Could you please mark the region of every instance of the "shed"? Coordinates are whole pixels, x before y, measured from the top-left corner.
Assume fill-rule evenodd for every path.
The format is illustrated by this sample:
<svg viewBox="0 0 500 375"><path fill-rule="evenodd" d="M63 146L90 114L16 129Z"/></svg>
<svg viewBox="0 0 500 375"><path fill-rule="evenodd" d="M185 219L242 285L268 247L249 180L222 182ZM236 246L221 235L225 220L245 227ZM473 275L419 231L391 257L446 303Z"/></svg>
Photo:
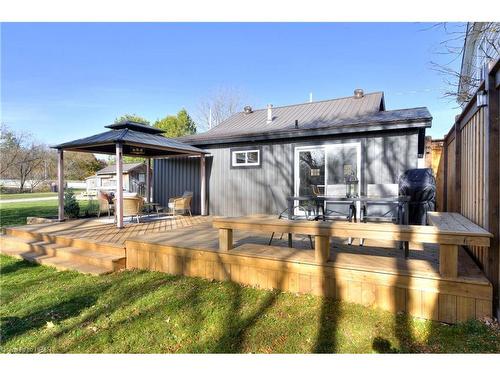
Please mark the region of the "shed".
<svg viewBox="0 0 500 375"><path fill-rule="evenodd" d="M138 193L141 195L145 195L145 190L147 167L144 162L140 162L136 163L124 163L122 174L124 191ZM106 166L106 167L96 172L96 174L85 179L87 193L97 192L97 190L116 191L116 164Z"/></svg>

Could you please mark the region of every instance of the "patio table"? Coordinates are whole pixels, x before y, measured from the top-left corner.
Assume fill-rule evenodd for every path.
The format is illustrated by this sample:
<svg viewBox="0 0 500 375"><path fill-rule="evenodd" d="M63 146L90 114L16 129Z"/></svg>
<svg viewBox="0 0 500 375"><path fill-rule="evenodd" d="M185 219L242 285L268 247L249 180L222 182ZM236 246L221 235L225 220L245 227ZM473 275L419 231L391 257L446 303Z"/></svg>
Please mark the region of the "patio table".
<svg viewBox="0 0 500 375"><path fill-rule="evenodd" d="M311 201L315 202L316 210L314 219L318 221L321 217L325 221L324 206L325 202L335 203L352 202L360 202L365 209L367 203L369 204L397 203L399 212L397 213L401 213L401 225L408 225L409 221L409 208L410 196L405 196L383 197L369 196L351 197L322 195L314 196L305 195L303 196L291 196L287 197L288 217L289 221L294 219L294 202L297 201L302 202L307 201ZM409 247L408 241L403 244L405 252L405 256L408 256ZM288 246L292 247L292 237L290 233L288 235Z"/></svg>
<svg viewBox="0 0 500 375"><path fill-rule="evenodd" d="M152 212L156 212L157 214L157 216L159 216L158 209L159 203L153 202L146 202L148 203L144 203L144 210L149 216Z"/></svg>

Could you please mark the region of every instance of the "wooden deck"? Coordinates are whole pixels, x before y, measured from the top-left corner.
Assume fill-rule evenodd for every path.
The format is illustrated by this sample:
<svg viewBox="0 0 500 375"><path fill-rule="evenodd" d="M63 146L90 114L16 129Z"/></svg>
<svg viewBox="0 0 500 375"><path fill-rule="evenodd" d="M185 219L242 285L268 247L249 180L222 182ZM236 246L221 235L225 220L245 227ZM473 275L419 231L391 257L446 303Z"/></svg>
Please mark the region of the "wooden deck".
<svg viewBox="0 0 500 375"><path fill-rule="evenodd" d="M397 242L374 240L365 240L365 245L361 247L355 238L353 245L347 245L346 241L332 240L330 248L330 260L324 265L316 264L308 236L294 234L292 250L287 247L286 235L276 234L272 246L268 246L270 234L234 231L234 248L227 252L220 252L218 232L212 225L212 217L190 217L180 216L136 224L129 223L120 231L112 224L96 220L77 220L54 224L38 224L6 229L7 237L23 238L32 248L35 241L50 241L50 246L57 244L74 247L123 255L123 267L146 269L218 280L231 280L235 282L261 288L275 288L292 292L322 295L392 311L405 311L415 316L452 323L472 318L478 318L491 314L492 298L492 286L464 249L459 252L458 277L450 279L440 276L438 247L434 245L417 246L410 242L410 257L406 259ZM119 268L115 266L106 270L110 272Z"/></svg>
<svg viewBox="0 0 500 375"><path fill-rule="evenodd" d="M71 220L58 223L25 225L20 227L13 227L5 229L7 234L19 231L35 234L57 236L87 240L125 248L125 240L135 237L141 236L148 234L160 233L184 227L203 223L209 221L208 217L198 216L183 216L167 217L163 216L157 219L154 216L150 221L146 218L144 222L138 223L126 222L123 229L117 229L112 220L104 218L98 219L94 218L90 219Z"/></svg>
<svg viewBox="0 0 500 375"><path fill-rule="evenodd" d="M409 260L404 258L403 251L397 242L365 240L365 246L358 246L358 240L354 239L353 245L347 245L346 241L333 241L330 250L331 263L345 267L355 267L369 271L395 273L407 275L417 275L435 278L439 278L438 251L438 245L427 245L423 248L415 244L411 244ZM293 236L293 249L288 248L285 234L281 240L279 233L273 241L272 246L268 246L271 234L264 236L249 232L235 231L235 249L230 253L241 255L301 263L314 263L314 252L311 248L309 238L305 236ZM139 242L155 245L204 251L219 252L219 242L218 231L212 227L211 220L207 219L204 223L169 231L149 233L147 239L141 238L129 238L134 242ZM481 281L487 283L486 278L463 249L460 253L459 276L460 280Z"/></svg>

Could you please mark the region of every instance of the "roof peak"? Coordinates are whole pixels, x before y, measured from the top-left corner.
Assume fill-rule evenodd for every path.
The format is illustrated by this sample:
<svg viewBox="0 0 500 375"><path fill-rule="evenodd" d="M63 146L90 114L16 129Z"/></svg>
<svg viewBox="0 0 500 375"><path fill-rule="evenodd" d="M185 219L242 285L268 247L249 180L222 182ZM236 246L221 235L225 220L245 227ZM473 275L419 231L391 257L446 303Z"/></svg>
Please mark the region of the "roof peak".
<svg viewBox="0 0 500 375"><path fill-rule="evenodd" d="M320 100L316 100L311 102L307 102L277 106L272 105L274 106L271 108L275 109L291 107L295 106L308 105L319 103L329 102L333 101L350 99L354 99L353 95L349 96L347 96L335 98ZM362 99L368 96L379 95L384 95L384 91L374 91L376 92L364 93L363 97L360 98L356 100L358 100ZM267 111L267 106L266 108L252 109L252 112L263 111ZM236 113L244 113L244 111L240 111Z"/></svg>
<svg viewBox="0 0 500 375"><path fill-rule="evenodd" d="M152 127L152 126L142 123L128 120L124 120L104 127L109 128L115 130L120 130L124 129L133 130L139 132L151 134L157 134L164 133L164 130Z"/></svg>

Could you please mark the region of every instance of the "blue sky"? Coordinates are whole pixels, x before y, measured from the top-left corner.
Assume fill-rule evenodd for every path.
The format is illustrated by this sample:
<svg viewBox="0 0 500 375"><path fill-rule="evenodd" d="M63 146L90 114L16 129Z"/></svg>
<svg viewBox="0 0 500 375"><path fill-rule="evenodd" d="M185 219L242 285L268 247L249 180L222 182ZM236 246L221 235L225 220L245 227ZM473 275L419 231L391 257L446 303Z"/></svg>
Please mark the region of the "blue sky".
<svg viewBox="0 0 500 375"><path fill-rule="evenodd" d="M427 133L435 137L442 137L450 127L458 111L456 103L441 97L446 87L441 76L430 68L430 61L448 61L450 57L438 55L439 42L446 38L442 28L430 28L429 24L405 23L338 23L324 24L286 23L282 24L190 23L3 23L1 27L1 89L2 121L14 129L32 131L40 141L52 144L93 134L101 131L118 116L125 113L136 113L153 121L168 114L173 114L183 107L195 116L200 101L218 87L234 87L245 97L244 103L258 108L270 103L276 106L304 102L309 99L309 91L318 100L352 95L354 88L363 88L365 92L384 91L387 109L427 106L434 118L432 129Z"/></svg>

